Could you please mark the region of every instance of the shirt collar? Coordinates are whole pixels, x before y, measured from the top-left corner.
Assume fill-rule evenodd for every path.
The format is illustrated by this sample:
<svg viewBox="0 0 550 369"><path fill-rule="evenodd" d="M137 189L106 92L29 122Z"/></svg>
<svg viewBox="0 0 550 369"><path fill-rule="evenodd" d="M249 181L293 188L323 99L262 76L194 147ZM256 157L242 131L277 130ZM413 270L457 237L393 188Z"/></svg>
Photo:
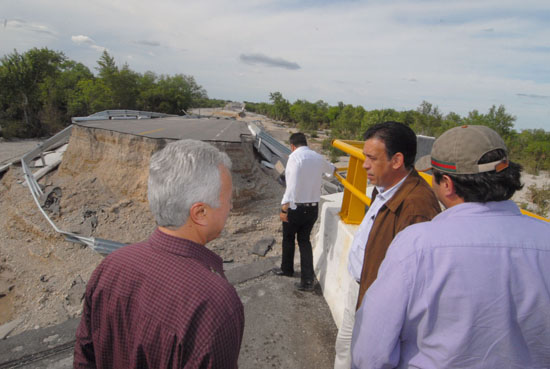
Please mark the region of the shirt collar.
<svg viewBox="0 0 550 369"><path fill-rule="evenodd" d="M223 259L205 246L186 239L175 237L167 234L161 231L157 228L152 234L149 239L149 243L153 249L173 254L178 256L191 258L195 259L217 274L224 276L223 269Z"/></svg>
<svg viewBox="0 0 550 369"><path fill-rule="evenodd" d="M407 178L409 176L410 172L404 177L396 184L389 189L385 190L384 188L376 186L376 189L378 193L377 196L378 197L385 201L389 200L401 186Z"/></svg>
<svg viewBox="0 0 550 369"><path fill-rule="evenodd" d="M507 200L503 201L489 202L484 203L476 202L467 202L459 204L445 210L432 219L435 221L443 220L451 217L484 217L488 215L497 213L503 216L516 216L521 215L521 212L517 205L511 200Z"/></svg>
<svg viewBox="0 0 550 369"><path fill-rule="evenodd" d="M300 151L308 150L310 148L307 146L299 146L301 147L297 147L291 154L291 155Z"/></svg>

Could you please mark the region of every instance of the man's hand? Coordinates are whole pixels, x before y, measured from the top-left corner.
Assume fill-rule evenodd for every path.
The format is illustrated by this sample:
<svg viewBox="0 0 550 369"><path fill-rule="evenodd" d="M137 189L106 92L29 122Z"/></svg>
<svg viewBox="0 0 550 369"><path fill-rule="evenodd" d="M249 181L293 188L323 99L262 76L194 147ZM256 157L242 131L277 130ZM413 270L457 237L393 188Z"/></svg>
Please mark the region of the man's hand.
<svg viewBox="0 0 550 369"><path fill-rule="evenodd" d="M280 218L282 222L288 222L288 212L289 204L287 203L288 204L283 204L281 207L280 214Z"/></svg>

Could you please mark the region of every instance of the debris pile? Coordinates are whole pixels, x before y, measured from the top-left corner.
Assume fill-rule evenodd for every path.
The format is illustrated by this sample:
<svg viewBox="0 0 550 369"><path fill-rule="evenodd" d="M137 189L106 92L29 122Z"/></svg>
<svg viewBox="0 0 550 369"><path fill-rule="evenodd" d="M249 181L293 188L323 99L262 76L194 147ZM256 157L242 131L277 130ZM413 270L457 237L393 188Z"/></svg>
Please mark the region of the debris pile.
<svg viewBox="0 0 550 369"><path fill-rule="evenodd" d="M53 222L61 229L74 233L126 243L136 242L144 239L155 229L155 223L149 211L146 196L149 160L151 155L166 144L165 140L123 134L105 130L75 126L62 162L57 171L47 174L39 182L45 193L41 201ZM0 249L0 327L12 335L31 329L60 323L81 313L81 304L86 282L103 257L85 246L66 241L57 234L39 211L24 183L21 168L12 165L0 180ZM228 268L232 265L249 263L260 258L259 254L280 255L280 248L258 250L254 253L254 246L264 238L271 237L280 245L281 233L277 209L284 190L276 181L269 169L263 168L255 154L251 139L244 138L242 143L212 143L229 154L233 162L234 206L221 237L207 245L224 259Z"/></svg>

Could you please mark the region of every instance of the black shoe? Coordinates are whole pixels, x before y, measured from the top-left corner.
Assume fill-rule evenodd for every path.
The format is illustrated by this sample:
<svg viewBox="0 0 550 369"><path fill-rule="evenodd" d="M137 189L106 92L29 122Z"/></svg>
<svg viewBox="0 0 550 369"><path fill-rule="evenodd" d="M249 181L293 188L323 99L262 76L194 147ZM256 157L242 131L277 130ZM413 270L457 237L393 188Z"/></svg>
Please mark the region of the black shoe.
<svg viewBox="0 0 550 369"><path fill-rule="evenodd" d="M314 289L314 282L312 281L302 281L300 282L295 284L296 289L300 291L313 291Z"/></svg>
<svg viewBox="0 0 550 369"><path fill-rule="evenodd" d="M274 268L276 269L273 269L274 274L278 276L282 276L293 277L294 273L293 272L289 272L283 271L283 270L279 268Z"/></svg>

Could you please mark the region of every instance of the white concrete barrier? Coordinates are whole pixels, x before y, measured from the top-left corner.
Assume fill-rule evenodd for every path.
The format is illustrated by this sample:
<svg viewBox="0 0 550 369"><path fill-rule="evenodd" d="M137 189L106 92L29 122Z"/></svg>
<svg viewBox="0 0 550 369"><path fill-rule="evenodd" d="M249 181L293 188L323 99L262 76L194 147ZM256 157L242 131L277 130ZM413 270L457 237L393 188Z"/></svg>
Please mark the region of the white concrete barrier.
<svg viewBox="0 0 550 369"><path fill-rule="evenodd" d="M342 222L338 214L341 209L343 193L334 194L322 196L320 204L320 223L319 230L313 243L313 252L314 268L316 276L321 286L326 301L331 311L334 321L338 328L342 321L345 301L350 280L350 276L348 270L348 256L354 235L359 226L357 225L349 225ZM371 196L373 187L367 188L367 196Z"/></svg>

